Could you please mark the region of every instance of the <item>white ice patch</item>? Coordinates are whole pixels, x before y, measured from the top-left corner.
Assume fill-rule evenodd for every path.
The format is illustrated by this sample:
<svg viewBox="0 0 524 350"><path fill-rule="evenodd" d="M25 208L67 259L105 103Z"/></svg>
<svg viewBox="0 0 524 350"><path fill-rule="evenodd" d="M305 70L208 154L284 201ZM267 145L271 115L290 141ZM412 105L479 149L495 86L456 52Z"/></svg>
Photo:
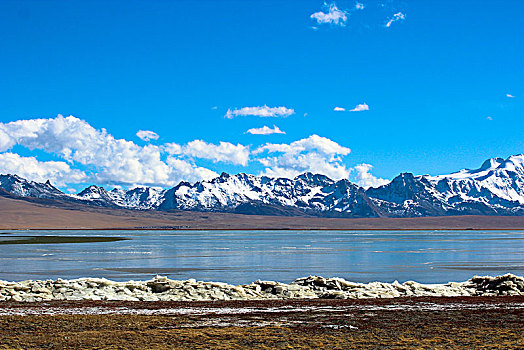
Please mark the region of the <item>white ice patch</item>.
<svg viewBox="0 0 524 350"><path fill-rule="evenodd" d="M171 301L237 300L290 299L351 299L408 297L431 296L431 297L524 295L524 277L507 274L502 276L493 277L487 276L482 277L476 276L466 282L450 282L446 284L422 284L410 281L401 284L396 281L392 283L374 282L365 284L348 281L341 278L327 278L312 276L298 279L290 284L259 280L248 285L235 285L219 282L203 282L192 279L181 281L158 276L154 279L147 281L138 281L116 282L105 279L93 278L84 278L72 280L48 280L44 281L32 280L17 282L0 281L0 301L34 302L39 301L68 300Z"/></svg>

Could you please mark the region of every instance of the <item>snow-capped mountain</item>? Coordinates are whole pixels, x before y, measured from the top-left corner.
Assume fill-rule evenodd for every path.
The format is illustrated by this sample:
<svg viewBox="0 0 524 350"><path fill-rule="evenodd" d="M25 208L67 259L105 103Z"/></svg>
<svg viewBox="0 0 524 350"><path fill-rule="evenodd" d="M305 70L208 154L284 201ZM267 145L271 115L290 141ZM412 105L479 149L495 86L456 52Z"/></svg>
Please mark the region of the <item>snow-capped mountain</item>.
<svg viewBox="0 0 524 350"><path fill-rule="evenodd" d="M160 188L146 187L137 187L127 191L116 188L110 191L105 190L104 188L92 185L82 191L76 195L70 195L71 197L88 202L95 205L111 207L119 207L123 208L145 210L157 208L162 201L165 190Z"/></svg>
<svg viewBox="0 0 524 350"><path fill-rule="evenodd" d="M374 205L365 194L363 189L347 180L334 181L323 175L307 173L300 175L293 179L261 177L245 174L231 175L223 173L218 177L209 181L203 181L192 184L184 182L169 190L165 194L163 203L159 206L159 210L177 209L181 210L230 211L242 204L249 203L261 203L281 207L290 207L298 209L306 213L318 213L331 214L344 213L357 216L376 216Z"/></svg>
<svg viewBox="0 0 524 350"><path fill-rule="evenodd" d="M166 190L161 188L155 187L148 187L140 186L127 191L124 191L120 189L113 189L110 193L115 196L116 199L118 195L119 200L117 201L115 198L115 202L119 205L127 208L144 210L157 208L163 200Z"/></svg>
<svg viewBox="0 0 524 350"><path fill-rule="evenodd" d="M0 175L0 188L16 196L58 200L105 207L122 208L144 210L157 208L163 200L164 189L152 187L137 187L126 191L119 189L115 189L108 191L102 187L92 185L77 194L67 194L60 191L49 182L41 183L27 180L16 175Z"/></svg>
<svg viewBox="0 0 524 350"><path fill-rule="evenodd" d="M479 169L471 170L464 170L445 176L425 177L445 196L444 199L451 204L458 202L480 202L497 207L512 207L524 205L524 155L512 156L505 160L501 158L494 158L485 161Z"/></svg>
<svg viewBox="0 0 524 350"><path fill-rule="evenodd" d="M60 190L55 187L48 181L45 184L27 180L16 175L0 175L0 187L6 191L17 196L24 197L31 197L51 199L56 199L64 195Z"/></svg>
<svg viewBox="0 0 524 350"><path fill-rule="evenodd" d="M293 179L261 177L245 174L231 175L224 173L212 180L193 183L183 182L168 190L148 187L137 187L129 190L115 189L110 191L93 185L77 194L65 194L49 183L39 183L26 180L15 175L0 175L0 188L16 196L52 199L107 207L143 210L185 210L231 212L250 214L342 216L347 217L402 217L460 215L524 215L524 155L516 155L505 159L495 158L485 161L480 168L472 170L465 169L452 174L435 176L423 175L416 176L410 173L400 174L389 183L377 188L364 189L345 179L336 181L319 174L305 173Z"/></svg>
<svg viewBox="0 0 524 350"><path fill-rule="evenodd" d="M506 159L496 158L486 160L480 168L471 170L466 169L447 175L431 176L427 175L415 176L408 173L399 175L388 184L377 188L370 188L366 192L376 205L388 216L427 216L479 214L488 215L524 215L524 155L516 155Z"/></svg>

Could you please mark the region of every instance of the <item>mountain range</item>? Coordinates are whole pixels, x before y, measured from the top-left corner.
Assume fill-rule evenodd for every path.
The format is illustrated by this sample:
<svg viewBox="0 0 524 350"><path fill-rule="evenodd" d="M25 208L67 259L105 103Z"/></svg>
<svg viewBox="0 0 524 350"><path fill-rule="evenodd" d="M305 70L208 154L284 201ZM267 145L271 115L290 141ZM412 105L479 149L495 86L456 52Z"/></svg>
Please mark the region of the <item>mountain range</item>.
<svg viewBox="0 0 524 350"><path fill-rule="evenodd" d="M41 183L27 180L16 175L0 175L1 195L53 201L126 209L168 211L172 210L230 212L245 214L254 214L298 216L349 217L408 217L462 215L524 215L524 155L520 154L505 159L499 158L488 159L477 169L465 169L452 174L435 176L402 173L383 186L365 189L345 179L335 181L321 174L304 173L292 179L250 175L242 173L235 175L224 173L211 180L192 183L182 182L170 189L147 187L137 187L129 190L115 189L108 191L102 187L93 185L76 194L63 193L49 182Z"/></svg>

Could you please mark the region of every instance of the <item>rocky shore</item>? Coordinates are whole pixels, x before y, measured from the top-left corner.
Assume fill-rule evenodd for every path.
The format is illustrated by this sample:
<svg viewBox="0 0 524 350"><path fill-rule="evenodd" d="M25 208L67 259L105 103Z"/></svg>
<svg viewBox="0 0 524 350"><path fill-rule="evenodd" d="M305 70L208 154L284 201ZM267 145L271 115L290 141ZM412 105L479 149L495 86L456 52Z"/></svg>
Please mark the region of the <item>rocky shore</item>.
<svg viewBox="0 0 524 350"><path fill-rule="evenodd" d="M18 282L0 281L0 301L32 302L60 300L80 301L85 300L148 301L199 301L256 300L315 299L355 299L378 298L419 297L491 296L524 296L524 277L510 274L500 276L476 276L464 282L451 282L444 284L425 284L409 281L401 284L396 281L392 283L374 282L364 284L347 281L341 278L326 278L315 276L300 278L289 284L272 281L256 281L246 285L235 285L219 282L205 282L192 279L180 281L158 276L150 281L135 281L119 282L95 278L83 278L71 280L30 280Z"/></svg>

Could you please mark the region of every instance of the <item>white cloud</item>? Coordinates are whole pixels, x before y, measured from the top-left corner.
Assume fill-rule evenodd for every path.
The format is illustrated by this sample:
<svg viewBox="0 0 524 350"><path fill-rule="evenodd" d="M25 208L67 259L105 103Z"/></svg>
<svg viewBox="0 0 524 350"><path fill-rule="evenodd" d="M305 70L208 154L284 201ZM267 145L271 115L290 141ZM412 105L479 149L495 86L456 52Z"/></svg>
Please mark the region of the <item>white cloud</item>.
<svg viewBox="0 0 524 350"><path fill-rule="evenodd" d="M172 155L176 155L183 154L182 146L176 143L167 143L162 146L164 151L168 154Z"/></svg>
<svg viewBox="0 0 524 350"><path fill-rule="evenodd" d="M369 110L369 106L365 103L361 104L359 104L354 108L348 111L352 112L367 111Z"/></svg>
<svg viewBox="0 0 524 350"><path fill-rule="evenodd" d="M7 153L0 153L0 174L15 174L32 181L43 182L49 180L54 184L61 186L65 185L67 183L77 183L84 182L87 178L86 174L79 170L71 168L69 164L59 161L39 161L34 157L23 157L15 153L5 152Z"/></svg>
<svg viewBox="0 0 524 350"><path fill-rule="evenodd" d="M165 150L170 154L174 155L179 154L195 158L208 159L214 162L227 162L244 166L248 164L250 154L249 147L239 144L235 145L228 142L221 142L217 145L206 142L202 140L194 140L182 146L174 143L165 144Z"/></svg>
<svg viewBox="0 0 524 350"><path fill-rule="evenodd" d="M246 166L253 160L263 165L262 174L279 177L292 177L305 172L324 174L334 179L348 178L351 172L357 172L357 179L363 186L379 184L387 180L378 179L369 174L370 165L363 164L351 169L345 165L343 158L350 153L350 149L328 138L313 135L290 143L267 143L251 151L249 146L224 142L216 144L208 143L202 140L194 140L186 144L168 143L161 145L148 144L143 147L124 139L116 139L104 129L95 129L87 122L72 116L67 117L59 116L55 118L20 120L8 123L0 123L0 173L14 173L32 180L42 182L48 179L60 186L69 184L89 182L101 185L120 185L124 186L143 185L168 187L176 185L180 181L196 181L213 178L218 175L215 171L198 165L198 160L203 159ZM42 151L59 159L58 161L40 161L35 157L23 157L10 151L16 144L31 151L36 150ZM277 126L252 129L252 133L284 133Z"/></svg>
<svg viewBox="0 0 524 350"><path fill-rule="evenodd" d="M324 7L326 8L327 12L320 11L312 14L310 18L314 19L319 24L330 24L344 26L347 20L347 12L339 9L334 3L330 4L324 3Z"/></svg>
<svg viewBox="0 0 524 350"><path fill-rule="evenodd" d="M355 9L359 10L363 10L365 7L363 3L361 3L357 2L355 5Z"/></svg>
<svg viewBox="0 0 524 350"><path fill-rule="evenodd" d="M287 117L295 113L294 110L283 106L279 107L269 107L266 105L262 106L254 107L245 107L238 109L230 110L229 108L225 116L226 118L231 119L238 116L247 116L270 117Z"/></svg>
<svg viewBox="0 0 524 350"><path fill-rule="evenodd" d="M171 157L167 157L167 163L171 168L176 169L179 179L184 181L193 182L203 180L210 180L219 176L217 173L209 169L203 167L199 167L184 160Z"/></svg>
<svg viewBox="0 0 524 350"><path fill-rule="evenodd" d="M8 150L13 147L16 143L16 139L10 135L10 133L3 130L2 125L1 123L0 125L0 151L4 151Z"/></svg>
<svg viewBox="0 0 524 350"><path fill-rule="evenodd" d="M138 184L160 186L172 186L179 182L187 173L188 165L194 169L193 180L203 173L202 169L188 162L171 165L161 159L165 148L153 145L140 146L131 141L123 139L116 139L104 129L97 130L86 122L72 116L66 117L60 116L49 119L38 119L20 120L5 124L0 122L0 151L6 151L16 144L23 146L31 150L38 149L55 155L65 160L72 165L88 167L90 171L89 180L101 184L123 185Z"/></svg>
<svg viewBox="0 0 524 350"><path fill-rule="evenodd" d="M505 95L509 98L513 98L516 97L512 95L508 93L508 94Z"/></svg>
<svg viewBox="0 0 524 350"><path fill-rule="evenodd" d="M387 22L385 26L389 28L392 24L393 23L397 21L404 20L406 19L406 15L401 12L397 12L399 13L395 13L391 19Z"/></svg>
<svg viewBox="0 0 524 350"><path fill-rule="evenodd" d="M139 130L136 134L138 137L144 141L157 140L158 140L159 136L159 135L152 131L144 130Z"/></svg>
<svg viewBox="0 0 524 350"><path fill-rule="evenodd" d="M266 156L260 156L256 160L262 164L265 168L262 174L273 177L285 177L292 178L304 172L310 172L323 174L334 179L347 178L350 171L343 163L341 157L350 153L350 149L342 146L335 142L327 138L316 135L312 135L307 138L295 141L289 144L274 144L268 143L251 152L255 155L260 155L265 154Z"/></svg>
<svg viewBox="0 0 524 350"><path fill-rule="evenodd" d="M353 168L357 173L355 177L356 183L360 186L364 188L375 187L379 187L386 184L390 182L389 180L378 178L371 174L370 171L373 167L369 164L364 163L357 165Z"/></svg>
<svg viewBox="0 0 524 350"><path fill-rule="evenodd" d="M269 126L264 126L261 128L251 128L245 132L251 134L256 135L261 135L280 134L285 134L285 132L281 130L276 126L274 124L273 128L267 127Z"/></svg>
<svg viewBox="0 0 524 350"><path fill-rule="evenodd" d="M350 153L350 149L339 145L338 143L327 138L316 135L312 135L307 138L295 141L289 144L277 144L267 143L253 151L253 154L261 153L265 151L272 152L298 153L305 151L313 150L325 155L337 154L346 155Z"/></svg>
<svg viewBox="0 0 524 350"><path fill-rule="evenodd" d="M486 119L490 121L491 121L494 119L490 116L489 115Z"/></svg>
<svg viewBox="0 0 524 350"><path fill-rule="evenodd" d="M334 111L346 111L346 109L342 107L336 107L335 106Z"/></svg>

